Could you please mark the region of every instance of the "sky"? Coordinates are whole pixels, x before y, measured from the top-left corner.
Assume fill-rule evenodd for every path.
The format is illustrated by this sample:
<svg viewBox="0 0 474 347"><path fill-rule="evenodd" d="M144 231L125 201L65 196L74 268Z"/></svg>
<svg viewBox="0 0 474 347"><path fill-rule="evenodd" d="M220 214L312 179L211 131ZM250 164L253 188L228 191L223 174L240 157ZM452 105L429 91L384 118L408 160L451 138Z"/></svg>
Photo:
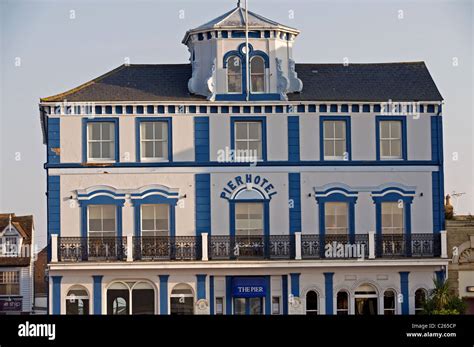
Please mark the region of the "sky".
<svg viewBox="0 0 474 347"><path fill-rule="evenodd" d="M79 1L43 0L0 0L0 213L34 214L38 245L44 246L46 238L46 173L43 167L47 154L43 145L38 108L39 98L63 92L103 74L129 60L131 64L178 63L188 62L187 48L181 42L186 30L196 27L232 9L237 4L235 0L164 1L86 0ZM249 0L249 9L268 18L302 30L294 45L294 57L297 63L341 63L346 59L351 63L414 61L425 61L433 78L445 100L444 125L445 191L456 196L453 201L457 214L474 214L474 142L473 138L474 94L473 86L474 74L473 57L474 7L472 1L438 1L434 0L396 1L353 1Z"/></svg>

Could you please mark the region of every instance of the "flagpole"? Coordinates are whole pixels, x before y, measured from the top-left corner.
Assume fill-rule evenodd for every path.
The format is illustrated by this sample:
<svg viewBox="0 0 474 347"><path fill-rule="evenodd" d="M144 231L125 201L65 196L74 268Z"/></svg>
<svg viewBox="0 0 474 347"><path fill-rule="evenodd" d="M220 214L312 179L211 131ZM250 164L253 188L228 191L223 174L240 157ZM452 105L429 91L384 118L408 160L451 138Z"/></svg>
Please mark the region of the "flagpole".
<svg viewBox="0 0 474 347"><path fill-rule="evenodd" d="M250 75L249 54L249 47L248 26L248 5L247 0L245 0L245 28L246 48L246 101L249 101L249 96L250 90L249 92L250 80Z"/></svg>

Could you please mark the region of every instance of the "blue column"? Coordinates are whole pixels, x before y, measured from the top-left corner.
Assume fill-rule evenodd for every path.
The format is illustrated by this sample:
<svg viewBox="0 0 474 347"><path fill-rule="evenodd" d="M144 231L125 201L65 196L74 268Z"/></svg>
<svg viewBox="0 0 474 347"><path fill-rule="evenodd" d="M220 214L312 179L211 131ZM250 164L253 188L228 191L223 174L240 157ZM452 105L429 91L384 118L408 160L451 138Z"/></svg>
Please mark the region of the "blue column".
<svg viewBox="0 0 474 347"><path fill-rule="evenodd" d="M160 313L161 315L165 315L169 314L168 311L168 283L169 275L159 275L160 285Z"/></svg>
<svg viewBox="0 0 474 347"><path fill-rule="evenodd" d="M438 270L440 271L435 271L436 280L439 281L444 282L445 278L445 274L444 270Z"/></svg>
<svg viewBox="0 0 474 347"><path fill-rule="evenodd" d="M232 315L232 276L226 276L226 306L225 304L226 315Z"/></svg>
<svg viewBox="0 0 474 347"><path fill-rule="evenodd" d="M204 117L194 117L194 126L195 148L195 162L208 162L210 157L209 125L209 117L202 116Z"/></svg>
<svg viewBox="0 0 474 347"><path fill-rule="evenodd" d="M215 305L214 300L215 302L214 285L214 276L210 276L209 278L210 300L209 298L210 304L209 302L210 310L210 315L214 315L215 313Z"/></svg>
<svg viewBox="0 0 474 347"><path fill-rule="evenodd" d="M199 274L195 276L197 277L197 300L204 299L206 299L206 274Z"/></svg>
<svg viewBox="0 0 474 347"><path fill-rule="evenodd" d="M102 280L103 276L101 275L96 275L91 277L93 277L93 311L94 315L98 315L102 314Z"/></svg>
<svg viewBox="0 0 474 347"><path fill-rule="evenodd" d="M334 313L333 300L333 279L334 273L332 272L326 272L328 273L324 273L325 281L325 296L326 314L329 315L333 315Z"/></svg>
<svg viewBox="0 0 474 347"><path fill-rule="evenodd" d="M301 221L301 192L300 173L289 173L288 179L289 181L289 198L293 203L289 210L289 231L290 235L294 235L295 232L302 232Z"/></svg>
<svg viewBox="0 0 474 347"><path fill-rule="evenodd" d="M62 276L51 276L52 282L52 313L53 315L57 315L61 314L61 284Z"/></svg>
<svg viewBox="0 0 474 347"><path fill-rule="evenodd" d="M271 286L271 276L265 276L266 287L265 300L265 313L266 315L270 315L272 314L271 309L272 311L272 305Z"/></svg>
<svg viewBox="0 0 474 347"><path fill-rule="evenodd" d="M296 162L300 160L300 141L299 136L300 138L299 129L299 116L289 116L288 119L288 161Z"/></svg>
<svg viewBox="0 0 474 347"><path fill-rule="evenodd" d="M300 295L300 273L290 273L291 283L291 293L293 297L299 297Z"/></svg>
<svg viewBox="0 0 474 347"><path fill-rule="evenodd" d="M409 314L409 272L399 272L400 276L400 284L401 292L403 296L402 310L402 314L407 315Z"/></svg>
<svg viewBox="0 0 474 347"><path fill-rule="evenodd" d="M282 275L282 300L283 310L283 314L286 315L288 314L288 276L286 275Z"/></svg>
<svg viewBox="0 0 474 347"><path fill-rule="evenodd" d="M196 236L200 236L203 232L211 234L211 195L210 178L210 174L195 174L195 218Z"/></svg>

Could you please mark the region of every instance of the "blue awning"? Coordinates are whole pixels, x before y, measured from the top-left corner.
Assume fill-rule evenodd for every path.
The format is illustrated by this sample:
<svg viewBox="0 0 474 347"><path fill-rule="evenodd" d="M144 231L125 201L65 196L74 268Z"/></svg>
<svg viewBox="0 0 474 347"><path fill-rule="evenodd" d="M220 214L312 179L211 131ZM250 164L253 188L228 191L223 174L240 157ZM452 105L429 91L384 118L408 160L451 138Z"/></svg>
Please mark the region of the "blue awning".
<svg viewBox="0 0 474 347"><path fill-rule="evenodd" d="M232 293L233 297L241 297L245 298L256 297L264 297L267 289L267 285L266 281L264 277L234 277L232 280Z"/></svg>

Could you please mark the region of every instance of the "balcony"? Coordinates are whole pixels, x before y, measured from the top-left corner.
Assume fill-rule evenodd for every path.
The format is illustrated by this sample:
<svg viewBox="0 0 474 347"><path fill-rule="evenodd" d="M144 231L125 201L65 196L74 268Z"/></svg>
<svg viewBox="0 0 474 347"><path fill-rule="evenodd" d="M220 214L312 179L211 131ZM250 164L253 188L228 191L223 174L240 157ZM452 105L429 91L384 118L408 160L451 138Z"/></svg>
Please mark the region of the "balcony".
<svg viewBox="0 0 474 347"><path fill-rule="evenodd" d="M144 237L127 236L123 237L88 237L60 237L52 235L51 245L52 249L52 262L113 261L208 261L270 260L352 259L386 259L447 257L446 246L446 231L436 234L407 234L375 235L374 231L366 234L344 235L309 235L298 232L293 235L247 236L232 236L210 235L204 233L200 236Z"/></svg>

